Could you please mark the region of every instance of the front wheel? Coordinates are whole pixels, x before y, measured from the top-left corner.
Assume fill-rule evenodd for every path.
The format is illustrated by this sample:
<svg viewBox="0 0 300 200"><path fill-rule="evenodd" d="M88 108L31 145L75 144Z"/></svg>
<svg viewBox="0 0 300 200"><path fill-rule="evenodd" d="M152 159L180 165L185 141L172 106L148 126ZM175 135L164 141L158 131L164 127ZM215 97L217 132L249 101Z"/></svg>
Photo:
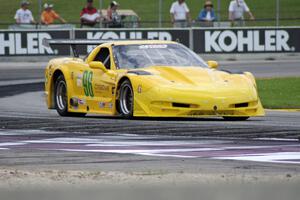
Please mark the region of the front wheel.
<svg viewBox="0 0 300 200"><path fill-rule="evenodd" d="M134 102L134 93L131 84L129 80L126 80L121 84L119 92L119 106L118 104L120 115L125 118L130 118L133 116Z"/></svg>
<svg viewBox="0 0 300 200"><path fill-rule="evenodd" d="M251 117L224 117L223 116L224 120L229 121L245 121L249 119Z"/></svg>
<svg viewBox="0 0 300 200"><path fill-rule="evenodd" d="M55 107L57 111L60 116L68 116L81 117L86 115L86 113L72 113L68 112L68 102L67 89L67 85L65 79L63 75L59 76L55 83L55 99L54 97L55 103Z"/></svg>

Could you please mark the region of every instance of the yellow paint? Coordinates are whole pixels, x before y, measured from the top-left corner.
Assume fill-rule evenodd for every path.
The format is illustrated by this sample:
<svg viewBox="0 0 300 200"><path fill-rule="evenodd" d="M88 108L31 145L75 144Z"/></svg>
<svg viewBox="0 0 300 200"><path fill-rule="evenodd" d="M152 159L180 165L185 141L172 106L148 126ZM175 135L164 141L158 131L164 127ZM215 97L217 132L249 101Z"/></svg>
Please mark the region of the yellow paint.
<svg viewBox="0 0 300 200"><path fill-rule="evenodd" d="M74 58L64 58L54 59L50 61L46 70L45 75L47 80L45 87L47 98L47 104L49 109L54 109L54 75L58 72L62 72L67 82L68 92L68 99L77 98L87 103L74 108L69 104L68 112L80 112L95 113L113 115L118 115L116 106L118 101L118 88L121 79L126 78L130 80L134 91L134 116L159 117L187 117L220 116L236 116L243 117L264 116L265 113L257 93L255 79L251 73L239 74L231 74L213 69L196 67L184 67L158 66L140 69L151 73L153 75L144 75L128 74L127 70L123 70L116 69L114 58L112 55L112 45L145 44L169 44L175 42L157 41L121 41L123 42L106 43L95 48L85 60ZM111 55L111 70L105 71L95 68L90 68L89 63L93 61L95 57L102 47L106 47L110 49ZM92 88L93 86L94 97L86 97L82 84L82 76L85 71L93 72ZM235 104L249 103L247 107L236 108ZM111 108L106 105L113 105Z"/></svg>

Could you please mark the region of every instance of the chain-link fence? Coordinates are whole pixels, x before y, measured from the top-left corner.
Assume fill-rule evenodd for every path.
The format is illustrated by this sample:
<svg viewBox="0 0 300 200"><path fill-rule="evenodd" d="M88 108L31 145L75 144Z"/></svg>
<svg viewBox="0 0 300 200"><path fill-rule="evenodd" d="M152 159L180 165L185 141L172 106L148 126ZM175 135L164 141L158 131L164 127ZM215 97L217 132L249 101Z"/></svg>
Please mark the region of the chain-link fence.
<svg viewBox="0 0 300 200"><path fill-rule="evenodd" d="M255 17L255 20L250 20L246 15L245 20L245 26L296 26L300 25L300 0L245 0ZM171 4L176 0L119 0L121 10L125 9L134 11L135 17L128 17L124 18L123 27L130 28L135 28L139 27L143 28L148 27L172 27L170 16L170 10ZM30 8L37 22L39 21L40 15L43 9L43 3L49 3L54 4L54 9L70 24L80 27L79 13L84 6L87 0L31 0ZM15 11L20 7L20 1L18 0L9 1L5 0L0 0L2 11L0 14L0 27L5 28L15 23L14 18ZM217 18L213 26L232 26L228 18L228 8L231 0L210 0L212 1ZM202 26L202 24L197 21L197 17L206 0L185 0L190 10L193 23L190 26ZM110 3L110 0L94 0L94 6L100 10L107 9ZM98 27L105 27L105 23L101 22L95 26Z"/></svg>

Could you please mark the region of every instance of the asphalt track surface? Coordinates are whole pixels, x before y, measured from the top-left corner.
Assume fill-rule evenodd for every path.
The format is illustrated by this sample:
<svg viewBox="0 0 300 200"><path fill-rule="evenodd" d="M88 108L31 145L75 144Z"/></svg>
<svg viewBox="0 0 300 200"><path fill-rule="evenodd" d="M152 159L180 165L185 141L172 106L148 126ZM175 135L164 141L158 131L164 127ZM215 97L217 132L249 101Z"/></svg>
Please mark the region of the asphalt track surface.
<svg viewBox="0 0 300 200"><path fill-rule="evenodd" d="M17 81L26 79L37 80L43 77L40 70L30 72L20 71L15 66L0 82L4 83L0 88L0 168L8 167L34 170L39 169L94 170L132 172L141 171L187 172L198 173L240 173L255 174L264 173L271 176L277 174L300 174L300 112L287 112L267 111L267 116L263 118L253 118L248 121L240 122L233 122L225 121L220 118L200 119L165 119L161 118L147 119L143 118L127 120L116 117L111 117L90 115L84 118L60 118L55 111L47 110L43 99L42 82L21 84ZM297 68L293 61L289 68ZM262 69L267 74L269 65ZM6 73L6 69L1 68L1 74ZM249 69L246 62L242 69ZM270 71L276 72L277 67ZM6 84L16 82L18 84Z"/></svg>

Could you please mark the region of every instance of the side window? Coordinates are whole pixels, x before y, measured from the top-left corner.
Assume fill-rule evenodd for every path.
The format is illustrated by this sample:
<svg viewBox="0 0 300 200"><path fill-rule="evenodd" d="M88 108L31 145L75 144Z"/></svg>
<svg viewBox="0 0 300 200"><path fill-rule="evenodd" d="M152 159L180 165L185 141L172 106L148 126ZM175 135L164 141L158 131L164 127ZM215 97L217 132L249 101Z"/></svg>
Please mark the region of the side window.
<svg viewBox="0 0 300 200"><path fill-rule="evenodd" d="M94 59L94 61L99 61L103 63L104 65L108 70L111 69L111 66L110 53L108 48L101 48L100 50Z"/></svg>

